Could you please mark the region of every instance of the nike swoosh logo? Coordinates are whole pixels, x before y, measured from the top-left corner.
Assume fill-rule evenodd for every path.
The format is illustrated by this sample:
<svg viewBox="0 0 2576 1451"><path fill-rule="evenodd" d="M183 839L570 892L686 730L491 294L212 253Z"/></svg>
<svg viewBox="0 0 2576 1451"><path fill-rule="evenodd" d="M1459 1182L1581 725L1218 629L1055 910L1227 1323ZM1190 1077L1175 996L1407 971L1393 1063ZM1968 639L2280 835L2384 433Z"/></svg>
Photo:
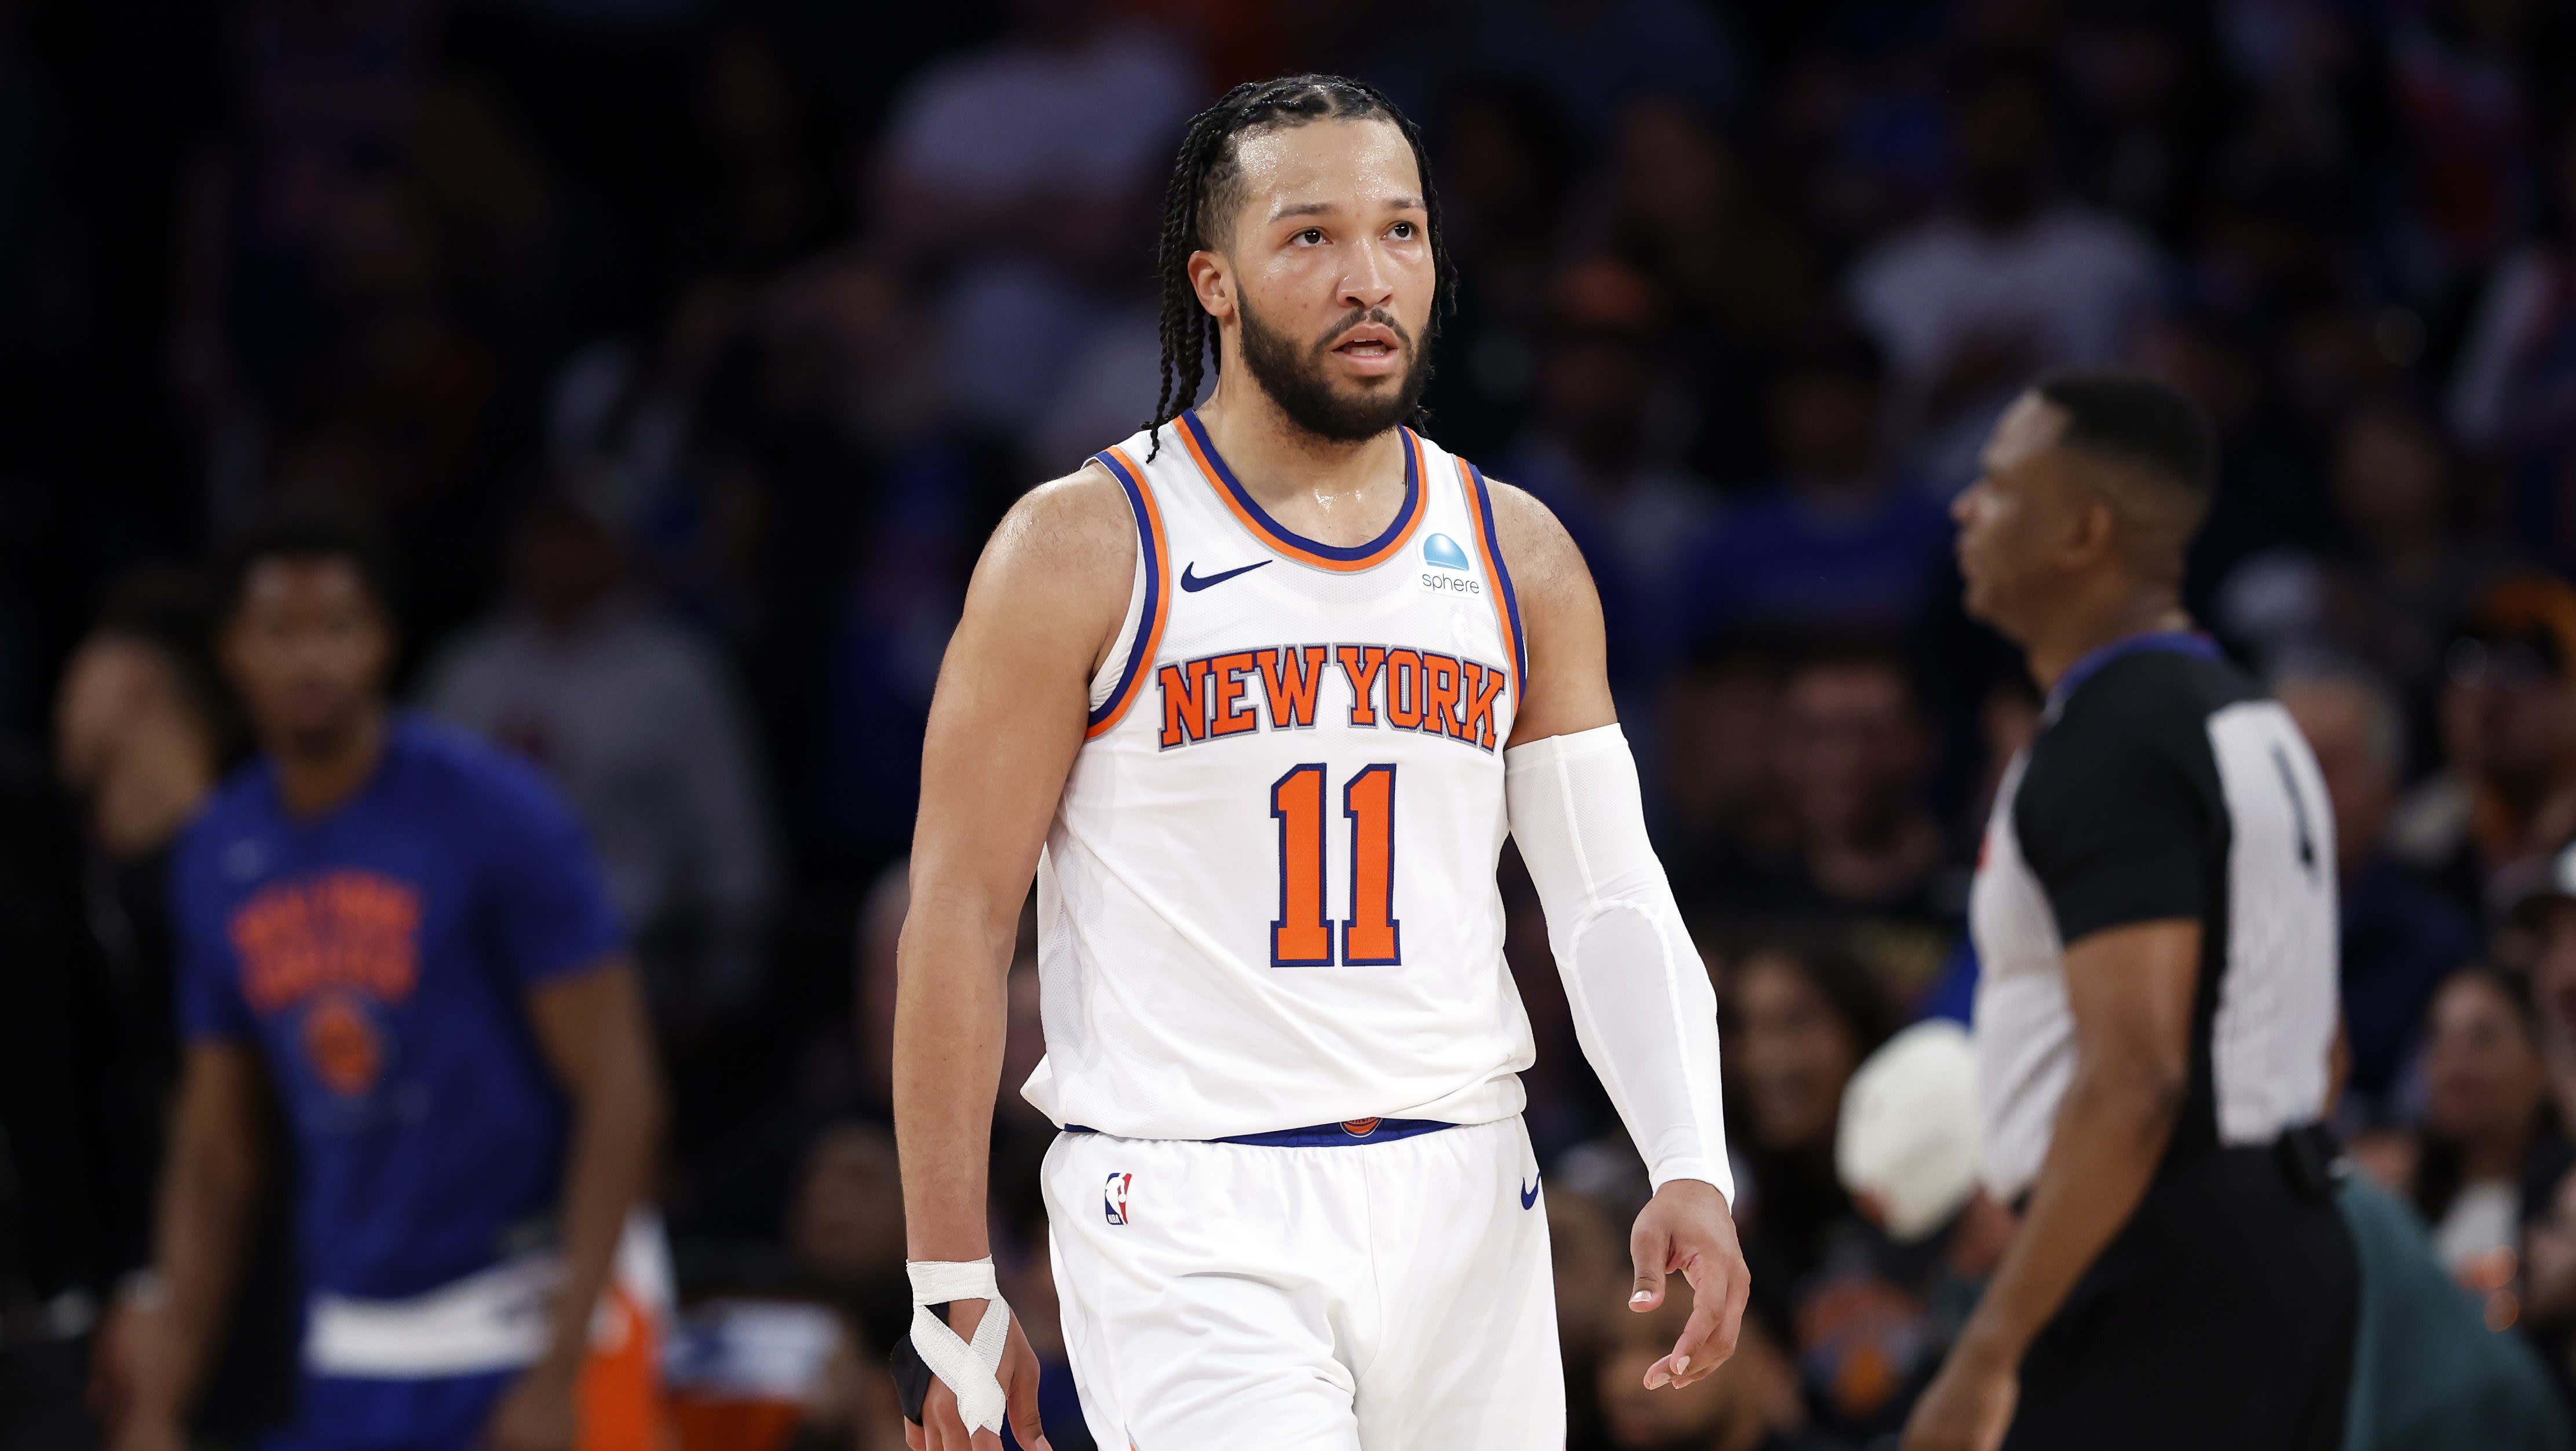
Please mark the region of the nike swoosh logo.
<svg viewBox="0 0 2576 1451"><path fill-rule="evenodd" d="M1196 576L1194 560L1186 566L1181 581L1182 588L1187 592L1196 592L1210 587L1252 570L1260 568L1273 561L1268 558L1249 564L1206 576Z"/></svg>
<svg viewBox="0 0 2576 1451"><path fill-rule="evenodd" d="M1521 1204L1525 1211L1535 1205L1539 1190L1539 1178L1544 1176L1535 1176L1529 1185L1521 1190Z"/></svg>

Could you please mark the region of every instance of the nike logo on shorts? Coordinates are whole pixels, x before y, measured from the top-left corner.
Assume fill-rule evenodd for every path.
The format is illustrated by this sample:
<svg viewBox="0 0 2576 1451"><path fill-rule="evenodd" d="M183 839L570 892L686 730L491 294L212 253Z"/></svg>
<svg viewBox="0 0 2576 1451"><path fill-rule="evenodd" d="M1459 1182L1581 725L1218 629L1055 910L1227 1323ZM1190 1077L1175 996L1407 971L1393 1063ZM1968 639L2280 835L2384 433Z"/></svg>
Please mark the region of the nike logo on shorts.
<svg viewBox="0 0 2576 1451"><path fill-rule="evenodd" d="M1239 575L1264 566L1273 561L1268 558L1249 564L1206 576L1195 576L1195 561L1186 566L1181 581L1184 592L1198 592Z"/></svg>
<svg viewBox="0 0 2576 1451"><path fill-rule="evenodd" d="M1531 1182L1521 1190L1520 1196L1522 1207L1526 1210L1534 1206L1538 1195L1540 1176L1534 1176Z"/></svg>

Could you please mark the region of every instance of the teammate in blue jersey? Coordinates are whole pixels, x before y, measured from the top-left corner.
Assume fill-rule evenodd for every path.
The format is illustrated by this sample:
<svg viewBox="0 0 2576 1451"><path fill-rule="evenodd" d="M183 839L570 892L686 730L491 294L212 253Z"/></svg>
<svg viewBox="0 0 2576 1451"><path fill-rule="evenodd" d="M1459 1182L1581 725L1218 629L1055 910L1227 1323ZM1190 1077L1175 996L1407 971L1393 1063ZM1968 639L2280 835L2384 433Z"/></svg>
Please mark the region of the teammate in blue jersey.
<svg viewBox="0 0 2576 1451"><path fill-rule="evenodd" d="M578 1387L590 1349L592 1318L652 1158L661 1112L640 996L601 877L576 821L531 768L389 706L382 695L394 638L367 535L325 515L279 515L238 540L224 561L221 654L263 751L214 798L182 844L172 873L185 1057L157 1241L158 1305L146 1318L135 1408L118 1429L119 1451L167 1451L208 1361L264 1155L260 1096L274 1093L296 1143L299 1258L309 1292L300 1407L287 1447L568 1451L579 1430Z"/></svg>

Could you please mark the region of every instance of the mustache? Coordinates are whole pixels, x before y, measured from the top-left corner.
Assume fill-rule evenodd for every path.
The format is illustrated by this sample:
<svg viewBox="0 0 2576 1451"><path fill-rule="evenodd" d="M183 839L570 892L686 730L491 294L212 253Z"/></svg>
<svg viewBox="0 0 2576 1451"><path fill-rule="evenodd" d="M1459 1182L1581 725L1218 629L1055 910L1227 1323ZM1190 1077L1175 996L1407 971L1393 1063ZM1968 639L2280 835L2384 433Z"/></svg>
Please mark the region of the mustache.
<svg viewBox="0 0 2576 1451"><path fill-rule="evenodd" d="M1329 349L1336 340L1357 327L1372 323L1387 328L1408 353L1413 349L1414 341L1409 331L1396 319L1381 308L1372 307L1365 309L1356 309L1342 318L1313 345L1318 352Z"/></svg>

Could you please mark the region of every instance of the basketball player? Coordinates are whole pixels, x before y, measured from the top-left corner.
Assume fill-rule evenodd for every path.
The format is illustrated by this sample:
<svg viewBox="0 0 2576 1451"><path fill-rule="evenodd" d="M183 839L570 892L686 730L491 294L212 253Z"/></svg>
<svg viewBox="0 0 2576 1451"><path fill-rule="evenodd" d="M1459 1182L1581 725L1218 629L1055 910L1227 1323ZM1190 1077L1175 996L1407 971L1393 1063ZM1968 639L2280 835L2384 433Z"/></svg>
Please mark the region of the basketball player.
<svg viewBox="0 0 2576 1451"><path fill-rule="evenodd" d="M2333 1202L2332 1148L2321 1132L2337 994L2334 824L2316 762L2287 712L2192 629L2178 602L2186 549L2209 506L2217 449L2198 407L2159 382L2115 372L2045 378L2010 406L1985 447L1983 475L1955 504L1967 610L2021 645L2048 698L2039 734L2008 769L1984 839L1970 913L1983 970L1975 1006L1984 1188L1999 1203L2023 1206L2021 1227L1906 1431L1907 1451L2080 1447L2326 1451L2341 1445L2359 1278L2353 1242Z"/></svg>
<svg viewBox="0 0 2576 1451"><path fill-rule="evenodd" d="M1531 867L1584 1046L1646 1161L1656 1193L1634 1225L1635 1308L1660 1306L1673 1271L1691 1284L1693 1314L1647 1384L1694 1382L1731 1353L1747 1283L1729 1216L1713 994L1644 833L1636 772L1611 710L1598 599L1576 549L1546 510L1409 430L1450 281L1418 133L1378 92L1341 78L1304 76L1240 86L1190 123L1173 172L1162 239L1164 390L1157 423L1020 501L986 548L932 708L899 977L894 1090L916 1304L910 1344L896 1352L916 1449L992 1448L1006 1409L1020 1444L1037 1445L1034 1362L994 1291L985 1224L987 1140L1003 1045L1005 973L1023 897L1036 874L1047 1056L1021 1091L1063 1128L1043 1171L1065 1335L1090 1432L1104 1448L1560 1448L1564 1401L1538 1172L1519 1115L1532 1038L1504 962L1495 862L1508 832ZM1219 384L1194 411L1209 344Z"/></svg>
<svg viewBox="0 0 2576 1451"><path fill-rule="evenodd" d="M214 1351L261 1173L270 1094L295 1138L298 1259L309 1289L297 1420L270 1451L573 1451L652 1445L647 1307L603 1295L649 1166L660 1110L641 998L605 886L577 823L531 768L476 741L391 709L382 695L393 639L371 541L331 516L283 514L233 541L221 577L220 652L262 754L218 789L181 842L171 873L183 1063L167 1154L155 1265L161 1286L138 1318L134 1405L116 1431L119 1451L170 1451ZM594 1319L622 1329L613 1347L594 1346Z"/></svg>

